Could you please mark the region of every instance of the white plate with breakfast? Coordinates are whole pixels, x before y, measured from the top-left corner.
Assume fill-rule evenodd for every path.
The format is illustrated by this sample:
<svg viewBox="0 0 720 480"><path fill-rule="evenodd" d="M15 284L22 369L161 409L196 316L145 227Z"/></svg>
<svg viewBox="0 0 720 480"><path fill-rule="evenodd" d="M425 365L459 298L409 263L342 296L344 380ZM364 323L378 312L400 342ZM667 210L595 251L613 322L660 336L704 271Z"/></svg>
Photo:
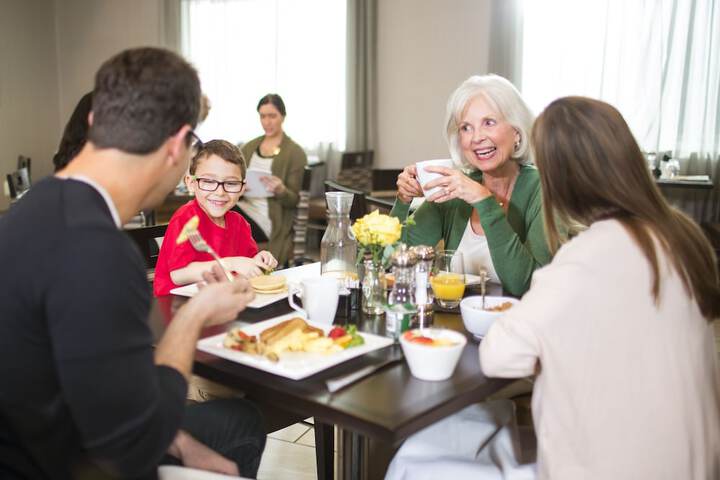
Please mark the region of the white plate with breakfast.
<svg viewBox="0 0 720 480"><path fill-rule="evenodd" d="M392 339L368 333L360 333L351 327L347 328L321 324L305 320L292 313L242 327L236 327L225 333L202 339L197 344L198 350L290 379L299 380L346 361L393 344Z"/></svg>
<svg viewBox="0 0 720 480"><path fill-rule="evenodd" d="M320 262L290 268L273 272L269 275L258 276L250 280L257 296L248 305L249 308L261 308L276 302L280 300L287 299L288 294L287 283L297 283L306 278L320 276ZM198 284L190 284L173 289L169 292L174 295L189 297L194 296L198 291Z"/></svg>

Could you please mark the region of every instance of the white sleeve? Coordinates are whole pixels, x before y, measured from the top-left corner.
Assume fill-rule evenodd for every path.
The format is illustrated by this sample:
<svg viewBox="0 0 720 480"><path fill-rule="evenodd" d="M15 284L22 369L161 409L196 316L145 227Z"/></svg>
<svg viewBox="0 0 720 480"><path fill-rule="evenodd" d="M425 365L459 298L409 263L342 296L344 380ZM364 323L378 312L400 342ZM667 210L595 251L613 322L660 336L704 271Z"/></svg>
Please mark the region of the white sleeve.
<svg viewBox="0 0 720 480"><path fill-rule="evenodd" d="M530 289L518 304L513 307L502 317L493 324L480 344L480 363L483 373L489 377L518 378L536 374L539 366L544 333L568 317L575 308L573 302L580 297L577 293L583 288L581 280L586 273L581 272L584 267L576 263L558 261L557 256L553 263L535 272Z"/></svg>

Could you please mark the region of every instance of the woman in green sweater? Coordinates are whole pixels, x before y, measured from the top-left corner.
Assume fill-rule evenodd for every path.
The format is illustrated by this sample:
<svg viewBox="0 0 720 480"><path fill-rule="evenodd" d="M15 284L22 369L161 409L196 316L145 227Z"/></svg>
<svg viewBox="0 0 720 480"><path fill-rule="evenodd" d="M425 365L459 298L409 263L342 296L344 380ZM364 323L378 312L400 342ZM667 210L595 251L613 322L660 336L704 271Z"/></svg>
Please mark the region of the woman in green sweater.
<svg viewBox="0 0 720 480"><path fill-rule="evenodd" d="M247 194L238 202L238 206L245 217L252 220L253 236L262 238L257 231L258 227L269 238L268 249L281 265L285 265L291 259L293 246L292 239L292 228L307 159L304 150L285 133L282 127L286 114L285 104L278 94L268 94L260 99L257 108L265 134L246 143L242 148L242 153L248 161L248 168L272 172L268 175L260 178L266 189L272 195L268 197Z"/></svg>
<svg viewBox="0 0 720 480"><path fill-rule="evenodd" d="M402 239L412 245L423 244L434 245L442 238L446 249L457 249L463 252L466 273L477 274L483 268L489 272L491 280L502 284L504 290L519 297L528 290L534 270L550 262L551 258L544 235L540 184L538 172L530 163L529 134L534 117L514 86L504 78L494 75L469 77L450 97L447 108L446 137L455 168L426 167L426 171L438 173L442 176L420 186L415 165L407 166L397 179L398 196L391 214L402 219L407 217L412 198L423 196L423 188L441 187L422 204L415 214L415 224L405 229Z"/></svg>

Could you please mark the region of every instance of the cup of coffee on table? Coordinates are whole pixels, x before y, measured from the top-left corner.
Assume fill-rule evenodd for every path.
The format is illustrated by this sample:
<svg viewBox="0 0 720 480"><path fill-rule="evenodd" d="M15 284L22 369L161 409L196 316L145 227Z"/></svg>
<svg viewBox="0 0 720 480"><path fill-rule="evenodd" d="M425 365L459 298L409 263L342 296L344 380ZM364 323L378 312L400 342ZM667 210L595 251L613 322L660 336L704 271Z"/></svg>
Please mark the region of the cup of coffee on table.
<svg viewBox="0 0 720 480"><path fill-rule="evenodd" d="M291 284L289 288L288 302L291 307L310 321L331 325L334 320L338 304L340 285L336 278L328 277L312 277L301 280L298 284ZM296 304L294 299L294 295L298 295L302 300L302 307Z"/></svg>
<svg viewBox="0 0 720 480"><path fill-rule="evenodd" d="M453 168L453 163L451 159L435 159L417 162L416 161L417 178L424 193L425 198L429 197L440 190L440 187L436 187L428 189L424 187L427 183L442 176L442 174L434 172L429 172L425 170L426 167L435 166Z"/></svg>

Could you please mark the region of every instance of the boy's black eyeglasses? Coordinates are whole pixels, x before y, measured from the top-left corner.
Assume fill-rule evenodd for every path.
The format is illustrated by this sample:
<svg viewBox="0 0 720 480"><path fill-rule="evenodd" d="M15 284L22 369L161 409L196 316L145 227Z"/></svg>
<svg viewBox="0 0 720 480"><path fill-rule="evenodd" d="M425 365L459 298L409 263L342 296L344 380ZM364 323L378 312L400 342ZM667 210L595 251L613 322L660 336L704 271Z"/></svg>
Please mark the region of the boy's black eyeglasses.
<svg viewBox="0 0 720 480"><path fill-rule="evenodd" d="M197 177L193 177L197 183L199 189L204 191L215 192L221 184L223 189L226 193L238 193L242 191L242 189L246 182L245 180L231 180L222 182L212 179Z"/></svg>
<svg viewBox="0 0 720 480"><path fill-rule="evenodd" d="M187 135L189 139L190 152L192 157L195 157L204 146L204 144L193 130L189 130Z"/></svg>

